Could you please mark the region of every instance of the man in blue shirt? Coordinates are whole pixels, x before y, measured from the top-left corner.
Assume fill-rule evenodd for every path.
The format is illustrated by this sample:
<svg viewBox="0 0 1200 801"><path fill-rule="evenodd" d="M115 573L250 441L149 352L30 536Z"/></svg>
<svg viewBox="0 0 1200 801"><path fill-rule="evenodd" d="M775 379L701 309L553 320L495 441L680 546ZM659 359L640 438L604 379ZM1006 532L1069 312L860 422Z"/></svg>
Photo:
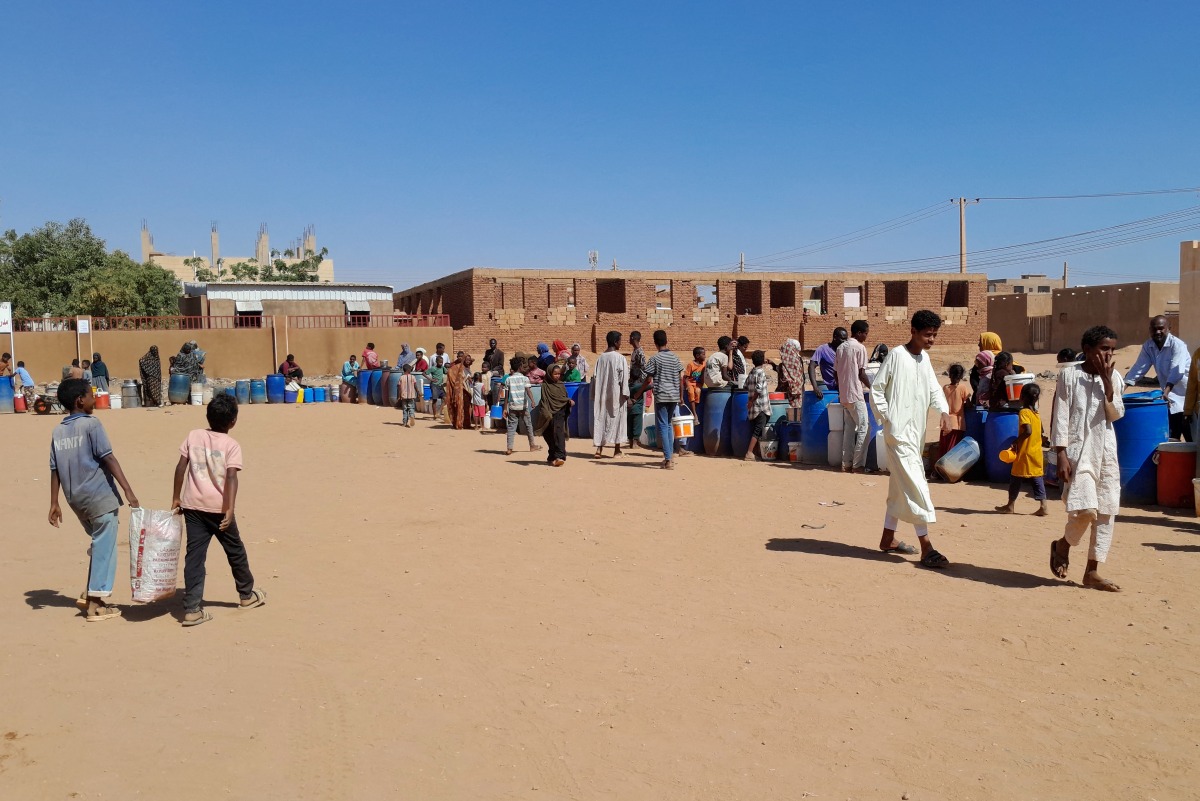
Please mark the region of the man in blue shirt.
<svg viewBox="0 0 1200 801"><path fill-rule="evenodd" d="M824 397L824 388L835 392L838 390L836 368L835 370L836 352L838 347L848 339L848 331L843 327L836 327L833 332L832 341L817 348L809 364L809 379L819 400ZM820 373L819 378L816 371L819 367Z"/></svg>
<svg viewBox="0 0 1200 801"><path fill-rule="evenodd" d="M16 386L21 389L25 402L27 411L32 411L34 402L36 398L35 393L35 384L23 361L18 361L15 376L20 383Z"/></svg>

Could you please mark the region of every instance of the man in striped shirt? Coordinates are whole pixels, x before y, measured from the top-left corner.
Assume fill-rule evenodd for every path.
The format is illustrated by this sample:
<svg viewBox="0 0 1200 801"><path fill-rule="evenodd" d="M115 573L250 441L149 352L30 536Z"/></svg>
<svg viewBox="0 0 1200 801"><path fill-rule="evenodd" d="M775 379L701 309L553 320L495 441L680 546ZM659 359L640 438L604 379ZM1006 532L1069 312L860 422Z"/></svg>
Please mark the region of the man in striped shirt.
<svg viewBox="0 0 1200 801"><path fill-rule="evenodd" d="M755 450L765 433L766 426L770 418L771 408L767 378L764 367L766 360L763 350L756 350L751 355L753 367L746 380L746 387L749 391L748 402L748 412L751 436L748 449L743 457L744 461L755 461Z"/></svg>
<svg viewBox="0 0 1200 801"><path fill-rule="evenodd" d="M671 418L675 415L680 399L680 383L683 366L679 359L667 346L667 335L664 329L654 331L653 340L658 352L645 363L644 372L647 382L654 393L656 426L659 440L662 445L664 455L663 468L671 470L674 466L674 441ZM680 453L689 453L686 449L681 448Z"/></svg>

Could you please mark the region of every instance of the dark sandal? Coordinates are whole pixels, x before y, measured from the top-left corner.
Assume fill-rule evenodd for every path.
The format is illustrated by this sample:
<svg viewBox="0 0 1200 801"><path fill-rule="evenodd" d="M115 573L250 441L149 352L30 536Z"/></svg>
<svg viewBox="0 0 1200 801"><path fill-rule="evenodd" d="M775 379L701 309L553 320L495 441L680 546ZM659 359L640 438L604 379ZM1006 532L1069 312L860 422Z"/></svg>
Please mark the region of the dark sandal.
<svg viewBox="0 0 1200 801"><path fill-rule="evenodd" d="M949 560L936 550L931 550L920 559L920 564L928 568L943 569L949 566Z"/></svg>
<svg viewBox="0 0 1200 801"><path fill-rule="evenodd" d="M1052 574L1061 579L1067 578L1069 567L1069 557L1060 557L1057 550L1057 545L1058 539L1051 541L1051 546L1050 567Z"/></svg>
<svg viewBox="0 0 1200 801"><path fill-rule="evenodd" d="M918 553L918 549L902 541L897 546L888 548L880 549L884 553L897 553L901 554L914 555Z"/></svg>

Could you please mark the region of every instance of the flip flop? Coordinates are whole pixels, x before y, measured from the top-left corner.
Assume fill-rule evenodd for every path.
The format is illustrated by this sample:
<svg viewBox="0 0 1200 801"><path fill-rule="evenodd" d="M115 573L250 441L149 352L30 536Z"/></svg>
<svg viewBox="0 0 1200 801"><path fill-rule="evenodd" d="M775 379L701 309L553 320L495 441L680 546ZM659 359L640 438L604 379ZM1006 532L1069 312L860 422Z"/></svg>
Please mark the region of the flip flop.
<svg viewBox="0 0 1200 801"><path fill-rule="evenodd" d="M928 568L939 569L943 569L949 566L949 560L936 550L931 550L920 559L920 564Z"/></svg>
<svg viewBox="0 0 1200 801"><path fill-rule="evenodd" d="M185 618L182 622L182 626L187 627L192 627L200 625L213 619L212 615L206 610L200 610L201 617L190 620Z"/></svg>
<svg viewBox="0 0 1200 801"><path fill-rule="evenodd" d="M256 588L252 590L252 595L251 599L242 599L243 601L250 600L250 603L240 603L239 606L242 609L249 609L258 607L264 605L267 599L265 591Z"/></svg>
<svg viewBox="0 0 1200 801"><path fill-rule="evenodd" d="M121 610L113 606L109 606L105 605L97 608L95 612L86 614L84 619L88 622L94 622L122 616Z"/></svg>
<svg viewBox="0 0 1200 801"><path fill-rule="evenodd" d="M881 549L881 552L886 553L896 553L910 555L914 555L918 553L918 549L913 546L909 545L905 542L901 541L897 546L888 548Z"/></svg>
<svg viewBox="0 0 1200 801"><path fill-rule="evenodd" d="M1059 578L1066 579L1069 567L1069 557L1060 557L1057 551L1056 545L1058 540L1052 540L1050 546L1051 550L1050 563L1050 567L1052 574Z"/></svg>

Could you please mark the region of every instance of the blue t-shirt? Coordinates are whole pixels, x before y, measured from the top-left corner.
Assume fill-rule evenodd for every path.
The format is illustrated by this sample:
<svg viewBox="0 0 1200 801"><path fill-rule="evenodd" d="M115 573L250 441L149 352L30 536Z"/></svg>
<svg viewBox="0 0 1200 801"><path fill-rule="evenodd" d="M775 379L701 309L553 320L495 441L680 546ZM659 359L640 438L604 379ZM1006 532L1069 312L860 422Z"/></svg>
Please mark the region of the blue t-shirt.
<svg viewBox="0 0 1200 801"><path fill-rule="evenodd" d="M60 484L70 508L83 519L90 520L117 510L122 504L114 479L101 465L101 461L114 451L100 421L90 415L78 413L70 415L53 430L50 458L50 469L58 474Z"/></svg>

